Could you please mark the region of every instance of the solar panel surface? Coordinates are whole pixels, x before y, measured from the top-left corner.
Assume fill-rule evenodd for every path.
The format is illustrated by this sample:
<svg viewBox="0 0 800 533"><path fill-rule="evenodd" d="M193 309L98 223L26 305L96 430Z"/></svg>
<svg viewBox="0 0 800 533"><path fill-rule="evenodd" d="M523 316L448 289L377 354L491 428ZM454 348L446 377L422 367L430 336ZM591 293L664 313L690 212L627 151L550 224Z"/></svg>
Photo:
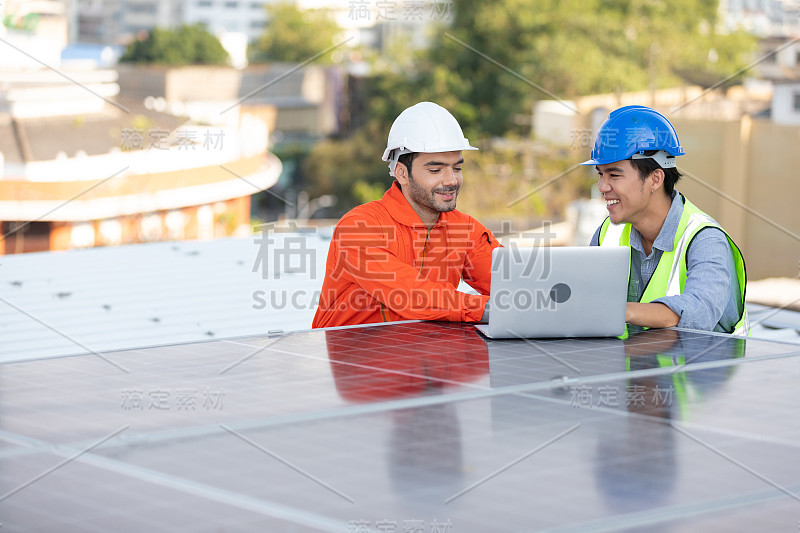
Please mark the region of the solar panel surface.
<svg viewBox="0 0 800 533"><path fill-rule="evenodd" d="M225 340L0 365L0 516L4 531L462 531L796 531L800 516L800 427L795 394L800 375L800 349L795 345L682 330L649 330L620 339L487 340L466 324L412 322Z"/></svg>

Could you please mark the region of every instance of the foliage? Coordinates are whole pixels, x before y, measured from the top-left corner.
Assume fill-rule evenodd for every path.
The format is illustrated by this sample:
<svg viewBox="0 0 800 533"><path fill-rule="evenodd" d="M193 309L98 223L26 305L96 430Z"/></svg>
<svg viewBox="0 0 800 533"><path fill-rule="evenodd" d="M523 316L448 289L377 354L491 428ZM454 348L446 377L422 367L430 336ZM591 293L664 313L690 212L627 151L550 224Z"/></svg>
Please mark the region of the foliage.
<svg viewBox="0 0 800 533"><path fill-rule="evenodd" d="M516 221L514 227L523 226L557 215L575 198L588 196L593 179L583 167L573 168L578 161L586 158L583 152L554 151L549 147L529 141L515 141L510 148L497 143L483 142L480 151L465 152L464 181L457 208L485 222L503 220ZM333 194L339 199L337 210L340 215L359 204L380 198L392 183L386 163L380 160L386 130L380 130L374 123L347 139L322 141L313 147L304 163L305 187L313 191L312 195Z"/></svg>
<svg viewBox="0 0 800 533"><path fill-rule="evenodd" d="M335 36L342 31L327 10L320 9L300 11L293 2L266 5L268 24L262 36L248 47L249 62L288 62L301 63L330 48L334 44ZM315 59L315 64L331 63L332 50Z"/></svg>
<svg viewBox="0 0 800 533"><path fill-rule="evenodd" d="M391 123L403 109L419 101L431 100L450 110L462 126L467 137L483 151L465 154L465 184L458 207L480 219L521 218L530 220L556 217L573 198L588 195L592 181L586 169L577 169L516 203L512 202L573 166L585 153L554 150L529 142L519 149L498 148L495 137L524 139L530 133L529 115L536 100L569 99L582 95L678 86L687 83L708 86L739 81L742 73L732 76L750 62L756 38L742 33L722 33L718 28L718 0L500 0L493 2L474 0L453 0L454 18L450 26L436 29L426 50L413 51L402 38L387 43L383 57L373 58L373 73L366 83L365 113L369 124L348 139L323 142L312 150L306 165L309 186L322 188L312 194L336 194L340 200L337 208L346 210L383 192L390 181L380 157Z"/></svg>
<svg viewBox="0 0 800 533"><path fill-rule="evenodd" d="M512 228L520 229L539 225L542 220L558 221L568 204L577 198L588 196L593 180L583 167L574 167L584 154L565 150L555 151L539 143L512 141L508 147L505 142L485 144L479 152L465 152L464 183L458 202L459 209L494 227L500 227L502 221L512 222Z"/></svg>
<svg viewBox="0 0 800 533"><path fill-rule="evenodd" d="M477 134L503 135L510 132L525 133L525 129L515 123L516 115L528 114L536 99L568 99L581 95L646 89L653 83L660 87L680 85L684 80L709 86L736 72L747 64L755 45L755 38L742 33L724 34L718 31L717 0L506 0L491 2L472 0L453 0L455 17L451 26L437 31L428 50L411 58L411 66L392 70L377 81L378 86L391 79L392 89L388 96L400 105L381 103L380 107L405 107L408 103L428 99L442 103L456 115L470 138Z"/></svg>
<svg viewBox="0 0 800 533"><path fill-rule="evenodd" d="M377 199L387 190L393 179L388 175L388 164L380 160L384 148L379 140L385 136L386 132L373 123L361 129L351 137L345 140L325 140L315 145L303 164L303 173L306 178L305 186L313 191L312 197L327 194L337 195L337 208L343 213L358 204Z"/></svg>
<svg viewBox="0 0 800 533"><path fill-rule="evenodd" d="M228 54L215 36L208 32L204 26L200 24L182 26L174 30L170 29L156 28L150 31L145 39L133 41L128 46L120 61L125 62L146 64L181 65L218 65L225 64L228 60Z"/></svg>

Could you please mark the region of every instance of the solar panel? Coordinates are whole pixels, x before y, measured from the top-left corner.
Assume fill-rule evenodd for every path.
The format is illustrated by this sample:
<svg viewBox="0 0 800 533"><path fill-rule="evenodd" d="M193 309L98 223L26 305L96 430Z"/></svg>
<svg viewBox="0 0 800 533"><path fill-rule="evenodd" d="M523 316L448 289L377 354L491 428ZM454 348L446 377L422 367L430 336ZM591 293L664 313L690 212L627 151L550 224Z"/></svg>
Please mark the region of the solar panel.
<svg viewBox="0 0 800 533"><path fill-rule="evenodd" d="M684 330L649 330L621 339L486 340L467 324L410 322L233 339L3 364L0 368L0 516L3 531L420 531L795 531L800 520L800 419L796 415L795 389L800 377L800 349L795 345Z"/></svg>

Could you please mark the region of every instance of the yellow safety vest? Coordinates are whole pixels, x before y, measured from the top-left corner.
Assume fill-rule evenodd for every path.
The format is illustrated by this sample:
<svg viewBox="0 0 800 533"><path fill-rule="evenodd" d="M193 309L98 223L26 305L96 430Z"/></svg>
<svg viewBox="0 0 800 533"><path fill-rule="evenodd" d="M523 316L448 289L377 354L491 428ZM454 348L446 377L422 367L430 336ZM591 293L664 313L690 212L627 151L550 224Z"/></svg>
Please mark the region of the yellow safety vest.
<svg viewBox="0 0 800 533"><path fill-rule="evenodd" d="M675 236L673 251L664 251L654 272L640 300L644 304L662 297L683 294L687 275L687 263L686 254L693 239L703 228L714 227L722 230L729 242L733 253L735 267L741 293L742 311L734 330L727 333L742 336L750 336L750 324L745 304L746 278L746 270L744 260L739 249L727 233L710 217L681 195L684 204L683 210ZM631 223L612 225L608 216L601 226L599 241L600 246L630 246Z"/></svg>

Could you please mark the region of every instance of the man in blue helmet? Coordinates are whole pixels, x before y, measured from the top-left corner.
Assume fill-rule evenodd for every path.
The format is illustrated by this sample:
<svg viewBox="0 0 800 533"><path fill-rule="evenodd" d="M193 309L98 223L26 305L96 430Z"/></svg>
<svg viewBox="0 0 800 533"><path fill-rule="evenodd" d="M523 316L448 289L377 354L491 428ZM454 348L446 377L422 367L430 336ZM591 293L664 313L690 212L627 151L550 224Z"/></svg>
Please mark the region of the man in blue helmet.
<svg viewBox="0 0 800 533"><path fill-rule="evenodd" d="M664 327L677 326L695 329L748 335L749 327L744 301L746 278L744 261L738 248L716 221L696 207L674 188L681 176L676 167L676 156L685 155L672 124L657 111L643 106L626 106L611 113L600 129L589 160L583 165L594 165L598 173L598 188L605 201L609 215L592 238L591 245L631 247L631 256L626 317L628 323L645 327Z"/></svg>

